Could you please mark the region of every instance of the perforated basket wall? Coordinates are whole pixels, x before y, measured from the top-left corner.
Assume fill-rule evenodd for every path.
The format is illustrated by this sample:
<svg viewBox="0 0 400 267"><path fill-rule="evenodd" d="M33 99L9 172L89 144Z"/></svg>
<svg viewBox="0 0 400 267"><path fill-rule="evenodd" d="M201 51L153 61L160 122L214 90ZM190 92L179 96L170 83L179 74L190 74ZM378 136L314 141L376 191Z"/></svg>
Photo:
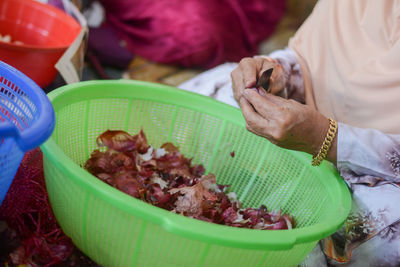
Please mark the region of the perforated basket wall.
<svg viewBox="0 0 400 267"><path fill-rule="evenodd" d="M46 184L55 214L64 231L69 235L78 247L103 266L295 266L312 250L318 240L334 232L343 222L349 212L350 204L349 192L341 179L330 165L324 164L318 168L311 167L311 157L305 154L278 148L264 139L250 133L245 129L243 119L239 110L205 97L165 86L139 82L114 81L110 82L86 82L60 88L50 94L58 119L56 127L51 139L43 145ZM282 209L296 218L296 230L266 231L242 229L208 223L173 214L140 201L122 193L95 178L80 167L96 147L96 136L108 129L121 129L133 134L143 129L150 143L156 148L166 141L176 144L184 155L193 158L193 163L202 163L208 171L215 174L218 183L229 184L245 206L258 207L264 203L270 211Z"/></svg>
<svg viewBox="0 0 400 267"><path fill-rule="evenodd" d="M0 206L6 194L23 156L24 152L39 145L50 136L54 126L54 113L50 103L44 92L32 81L22 73L8 65L0 61Z"/></svg>

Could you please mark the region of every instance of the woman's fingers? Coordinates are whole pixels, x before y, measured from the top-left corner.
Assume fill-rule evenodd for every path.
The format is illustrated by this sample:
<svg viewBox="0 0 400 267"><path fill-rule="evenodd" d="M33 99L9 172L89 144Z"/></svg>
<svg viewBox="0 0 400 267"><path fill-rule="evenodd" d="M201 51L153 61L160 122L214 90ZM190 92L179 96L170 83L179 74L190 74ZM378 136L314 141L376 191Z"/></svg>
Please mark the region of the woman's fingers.
<svg viewBox="0 0 400 267"><path fill-rule="evenodd" d="M268 117L271 113L274 114L277 108L282 107L285 103L284 104L285 99L269 94L263 94L262 96L254 90L249 89L245 89L243 92L243 97L252 105L256 112L257 112L261 115L266 119L268 119Z"/></svg>
<svg viewBox="0 0 400 267"><path fill-rule="evenodd" d="M247 101L242 103L247 103L246 110L242 113L247 123L255 133L265 137L274 143L284 144L290 138L290 134L297 133L297 125L303 121L302 115L305 111L302 105L291 100L287 100L280 97L269 94L262 96L252 90L246 89L243 93L243 99Z"/></svg>
<svg viewBox="0 0 400 267"><path fill-rule="evenodd" d="M329 121L321 114L310 107L297 102L293 100L288 100L271 94L261 95L254 90L250 89L245 89L240 100L240 104L243 116L246 122L246 128L255 134L266 138L271 142L285 148L304 151L314 155L319 149L329 127Z"/></svg>
<svg viewBox="0 0 400 267"><path fill-rule="evenodd" d="M236 68L231 72L232 88L235 100L239 103L239 100L242 94L244 87L242 74L238 68Z"/></svg>
<svg viewBox="0 0 400 267"><path fill-rule="evenodd" d="M251 88L256 86L257 80L259 76L265 71L271 68L274 68L270 81L270 86L269 91L274 92L278 92L283 88L280 82L276 83L276 82L281 75L281 71L279 69L280 64L271 59L263 57L259 57L253 58L248 57L242 59L239 63L237 68L234 69L231 74L232 83L232 87L235 99L238 103L242 95L243 91L247 88ZM261 94L265 95L263 91L260 89Z"/></svg>
<svg viewBox="0 0 400 267"><path fill-rule="evenodd" d="M243 114L246 120L246 122L256 122L260 121L260 123L265 120L254 108L251 103L249 103L247 99L242 97L240 100L240 106Z"/></svg>
<svg viewBox="0 0 400 267"><path fill-rule="evenodd" d="M260 67L259 64L260 62L253 58L244 58L240 61L239 66L239 68L242 74L243 82L245 88L250 88L255 86L257 81L258 75L258 71Z"/></svg>
<svg viewBox="0 0 400 267"><path fill-rule="evenodd" d="M245 117L246 124L246 128L250 131L260 136L265 137L271 141L274 142L274 140L269 133L269 129L268 128L270 124L270 122L253 109L253 107L243 96L240 100L240 105L242 112L244 119Z"/></svg>
<svg viewBox="0 0 400 267"><path fill-rule="evenodd" d="M233 92L235 98L238 103L244 89L249 88L255 87L257 81L258 75L263 65L263 61L267 60L259 58L254 58L246 57L239 62L238 67L233 70L231 74Z"/></svg>

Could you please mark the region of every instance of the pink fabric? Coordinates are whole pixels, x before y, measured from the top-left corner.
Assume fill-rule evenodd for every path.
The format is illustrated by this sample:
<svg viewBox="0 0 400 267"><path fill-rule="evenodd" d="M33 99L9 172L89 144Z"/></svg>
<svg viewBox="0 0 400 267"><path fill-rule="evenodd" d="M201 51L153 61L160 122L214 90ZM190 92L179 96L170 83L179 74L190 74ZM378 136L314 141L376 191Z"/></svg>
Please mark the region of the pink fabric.
<svg viewBox="0 0 400 267"><path fill-rule="evenodd" d="M181 65L188 67L211 67L227 61L237 61L246 56L251 56L257 53L258 44L272 33L285 10L285 0L172 0L164 1L142 0L101 0L106 12L107 18L106 23L110 24L122 38L126 40L131 51L136 54L156 62Z"/></svg>

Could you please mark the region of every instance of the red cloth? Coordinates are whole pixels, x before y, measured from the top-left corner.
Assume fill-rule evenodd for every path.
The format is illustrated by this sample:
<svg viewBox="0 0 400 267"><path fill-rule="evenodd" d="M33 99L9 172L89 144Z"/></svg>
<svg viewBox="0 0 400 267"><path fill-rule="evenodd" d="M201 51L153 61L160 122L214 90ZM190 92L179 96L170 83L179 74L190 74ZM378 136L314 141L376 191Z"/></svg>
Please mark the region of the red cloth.
<svg viewBox="0 0 400 267"><path fill-rule="evenodd" d="M285 0L165 0L161 1L147 0L100 0L105 8L107 17L106 23L112 26L121 37L127 41L128 47L132 52L136 54L156 62L181 65L188 67L211 67L227 61L237 61L246 56L251 56L257 53L259 43L272 33L285 10Z"/></svg>

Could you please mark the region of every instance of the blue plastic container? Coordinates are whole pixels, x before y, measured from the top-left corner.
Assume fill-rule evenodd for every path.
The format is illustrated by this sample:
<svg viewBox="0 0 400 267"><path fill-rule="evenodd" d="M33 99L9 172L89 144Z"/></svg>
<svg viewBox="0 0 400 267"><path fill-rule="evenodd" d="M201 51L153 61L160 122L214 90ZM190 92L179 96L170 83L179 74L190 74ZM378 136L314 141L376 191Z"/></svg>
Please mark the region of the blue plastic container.
<svg viewBox="0 0 400 267"><path fill-rule="evenodd" d="M51 103L42 89L29 78L18 70L5 63L0 60L0 205L1 205L18 168L25 152L41 145L51 134L54 128L55 122L55 117L53 108Z"/></svg>

